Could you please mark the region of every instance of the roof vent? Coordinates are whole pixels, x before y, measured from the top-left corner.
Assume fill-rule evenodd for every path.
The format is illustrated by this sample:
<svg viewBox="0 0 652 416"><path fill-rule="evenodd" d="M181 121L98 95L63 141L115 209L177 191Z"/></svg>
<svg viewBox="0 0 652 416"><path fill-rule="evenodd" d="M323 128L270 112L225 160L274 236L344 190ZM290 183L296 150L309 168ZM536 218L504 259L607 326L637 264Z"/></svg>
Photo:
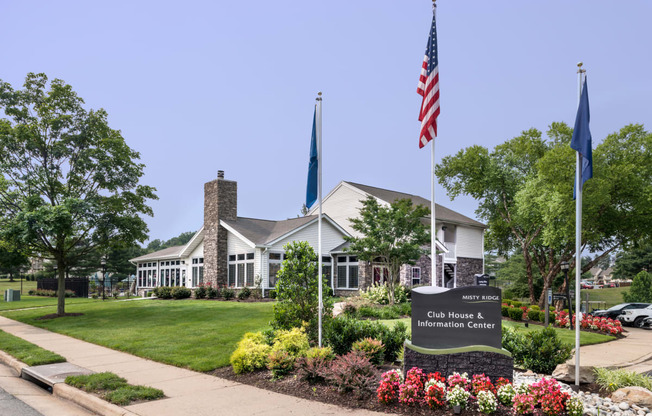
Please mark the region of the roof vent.
<svg viewBox="0 0 652 416"><path fill-rule="evenodd" d="M218 170L217 174L217 178L220 179L224 179L224 171L222 170Z"/></svg>

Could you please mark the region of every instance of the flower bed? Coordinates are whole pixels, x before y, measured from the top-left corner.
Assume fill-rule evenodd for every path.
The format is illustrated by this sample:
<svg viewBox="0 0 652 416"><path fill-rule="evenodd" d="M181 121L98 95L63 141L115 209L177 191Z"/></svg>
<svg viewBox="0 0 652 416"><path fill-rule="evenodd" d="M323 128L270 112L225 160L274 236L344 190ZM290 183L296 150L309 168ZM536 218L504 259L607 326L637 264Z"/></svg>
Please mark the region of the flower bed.
<svg viewBox="0 0 652 416"><path fill-rule="evenodd" d="M408 371L404 380L396 370L391 370L382 374L377 391L378 402L386 406L397 406L396 410L403 408L429 407L431 409L441 409L450 408L457 412L466 409L484 414L512 412L517 415L528 415L532 414L582 416L584 406L578 399L561 390L561 386L555 379L545 378L530 385L521 384L515 388L508 380L502 379L497 380L495 385L483 374L477 374L470 377L465 373L461 374L455 373L444 379L440 373L425 374L421 369L415 367Z"/></svg>

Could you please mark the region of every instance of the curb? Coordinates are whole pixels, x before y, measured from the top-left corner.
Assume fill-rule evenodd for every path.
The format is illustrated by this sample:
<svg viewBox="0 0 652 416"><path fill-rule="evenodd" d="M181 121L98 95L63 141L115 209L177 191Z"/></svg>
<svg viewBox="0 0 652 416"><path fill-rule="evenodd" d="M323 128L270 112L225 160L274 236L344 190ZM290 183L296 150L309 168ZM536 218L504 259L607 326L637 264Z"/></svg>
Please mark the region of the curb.
<svg viewBox="0 0 652 416"><path fill-rule="evenodd" d="M15 373L17 377L21 376L23 368L29 367L27 365L17 360L17 359L3 351L0 350L0 362L10 367Z"/></svg>
<svg viewBox="0 0 652 416"><path fill-rule="evenodd" d="M52 395L71 402L101 416L139 416L139 415L116 405L108 402L93 395L63 383L55 383L52 388ZM21 377L23 369L29 367L12 356L0 350L0 363L4 364L11 368L17 377Z"/></svg>
<svg viewBox="0 0 652 416"><path fill-rule="evenodd" d="M53 395L72 402L92 412L105 416L138 416L138 415L114 404L108 402L95 396L63 383L58 383L53 386Z"/></svg>

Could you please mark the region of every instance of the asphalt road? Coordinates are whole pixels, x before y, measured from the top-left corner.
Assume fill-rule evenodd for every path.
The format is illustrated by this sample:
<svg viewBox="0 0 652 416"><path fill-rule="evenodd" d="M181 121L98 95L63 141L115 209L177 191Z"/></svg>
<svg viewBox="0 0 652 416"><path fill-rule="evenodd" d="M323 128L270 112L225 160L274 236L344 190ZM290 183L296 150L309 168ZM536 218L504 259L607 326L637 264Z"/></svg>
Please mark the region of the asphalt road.
<svg viewBox="0 0 652 416"><path fill-rule="evenodd" d="M13 416L43 416L43 415L12 395L8 393L0 387L0 415Z"/></svg>

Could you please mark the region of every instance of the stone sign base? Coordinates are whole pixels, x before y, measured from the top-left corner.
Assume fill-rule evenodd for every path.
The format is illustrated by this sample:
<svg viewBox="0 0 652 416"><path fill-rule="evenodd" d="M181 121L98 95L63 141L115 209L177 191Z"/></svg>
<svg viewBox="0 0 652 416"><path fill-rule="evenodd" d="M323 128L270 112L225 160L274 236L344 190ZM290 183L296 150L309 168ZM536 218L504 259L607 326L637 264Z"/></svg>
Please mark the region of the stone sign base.
<svg viewBox="0 0 652 416"><path fill-rule="evenodd" d="M447 349L428 349L412 345L411 341L405 341L403 368L404 374L413 367L421 368L425 373L434 372L439 372L445 377L455 372L462 373L467 372L470 377L475 374L485 374L494 382L501 376L513 382L513 359L510 353L506 350L481 345Z"/></svg>

